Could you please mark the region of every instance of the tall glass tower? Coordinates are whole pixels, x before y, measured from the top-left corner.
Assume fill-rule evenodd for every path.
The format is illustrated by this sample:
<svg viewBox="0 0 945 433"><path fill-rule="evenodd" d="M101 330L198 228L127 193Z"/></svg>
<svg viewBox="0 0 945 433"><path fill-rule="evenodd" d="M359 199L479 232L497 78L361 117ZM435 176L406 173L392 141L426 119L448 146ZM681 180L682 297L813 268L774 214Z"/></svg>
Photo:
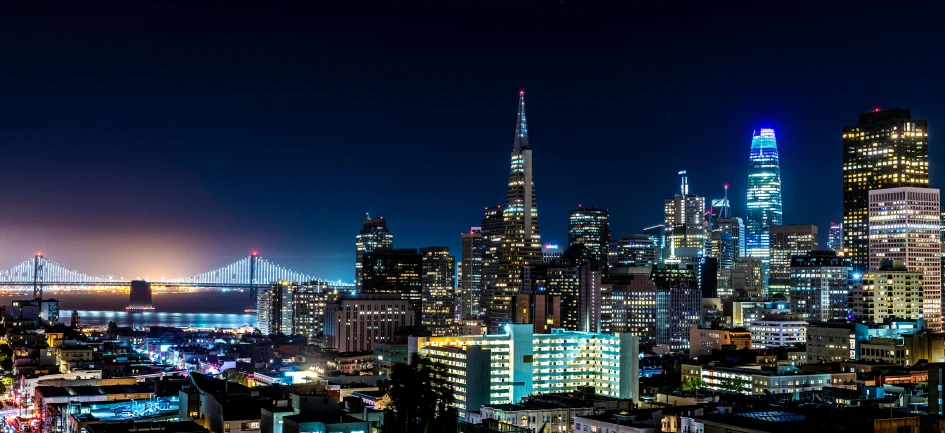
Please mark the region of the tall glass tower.
<svg viewBox="0 0 945 433"><path fill-rule="evenodd" d="M504 230L497 253L498 258L497 281L489 313L491 317L490 331L499 332L503 324L511 323L513 316L512 301L523 285L523 269L526 264L542 262L542 252L538 220L538 215L532 170L532 152L529 143L525 113L524 92L521 90L514 140L507 194L507 205L503 212Z"/></svg>
<svg viewBox="0 0 945 433"><path fill-rule="evenodd" d="M764 273L764 281L766 285L770 261L770 226L775 225L782 225L782 208L781 185L779 162L775 133L773 129L764 128L758 131L753 132L749 162L747 200L747 233L746 242L747 256L761 259Z"/></svg>

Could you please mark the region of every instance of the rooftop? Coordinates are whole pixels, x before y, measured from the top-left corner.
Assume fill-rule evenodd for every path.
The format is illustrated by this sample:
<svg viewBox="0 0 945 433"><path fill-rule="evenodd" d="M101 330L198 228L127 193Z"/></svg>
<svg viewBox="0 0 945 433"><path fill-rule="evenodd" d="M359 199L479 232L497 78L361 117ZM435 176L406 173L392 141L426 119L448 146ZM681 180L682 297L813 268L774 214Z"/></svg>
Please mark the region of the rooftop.
<svg viewBox="0 0 945 433"><path fill-rule="evenodd" d="M783 411L765 411L763 412L751 412L735 414L719 414L693 417L695 420L704 424L716 426L729 426L736 427L740 429L749 429L774 433L793 433L799 431L803 431L803 427L807 425L807 421L805 416Z"/></svg>

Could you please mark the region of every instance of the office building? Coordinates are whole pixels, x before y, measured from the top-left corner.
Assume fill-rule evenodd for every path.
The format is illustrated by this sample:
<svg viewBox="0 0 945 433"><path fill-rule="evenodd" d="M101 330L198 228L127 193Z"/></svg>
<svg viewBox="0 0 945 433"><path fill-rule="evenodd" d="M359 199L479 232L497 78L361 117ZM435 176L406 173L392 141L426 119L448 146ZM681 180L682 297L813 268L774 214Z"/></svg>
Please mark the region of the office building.
<svg viewBox="0 0 945 433"><path fill-rule="evenodd" d="M760 258L750 257L743 257L736 263L735 268L731 271L726 272L729 276L727 284L731 287L732 296L739 298L742 297L766 297L767 293L764 287L763 280L763 262ZM719 297L724 295L728 292L719 290ZM726 271L721 272L725 275Z"/></svg>
<svg viewBox="0 0 945 433"><path fill-rule="evenodd" d="M732 240L732 252L733 262L738 260L742 257L745 257L747 252L746 243L746 230L744 220L739 217L730 217L728 218L720 218L715 221L715 226L713 230L728 234ZM731 269L734 264L722 263L720 260L720 266L726 266L721 269Z"/></svg>
<svg viewBox="0 0 945 433"><path fill-rule="evenodd" d="M867 323L882 323L887 320L898 319L918 320L924 318L923 287L923 272L919 270L912 271L907 269L901 260L885 262L879 269L872 270L862 275L854 274L850 294L849 307L853 317Z"/></svg>
<svg viewBox="0 0 945 433"><path fill-rule="evenodd" d="M868 361L878 361L906 366L914 366L921 363L928 362L932 363L945 361L945 334L932 332L928 329L920 330L914 330L896 335L881 337L873 337L868 340L859 342L859 360Z"/></svg>
<svg viewBox="0 0 945 433"><path fill-rule="evenodd" d="M775 133L773 129L764 128L753 133L749 161L747 202L748 212L746 222L747 235L746 244L748 256L761 259L763 263L765 284L767 282L769 261L770 257L770 225L782 225L782 207L780 169Z"/></svg>
<svg viewBox="0 0 945 433"><path fill-rule="evenodd" d="M410 302L412 312L417 315L414 321L417 325L421 323L423 284L422 278L423 270L423 257L416 249L386 249L363 253L363 277L360 293L370 295L392 295Z"/></svg>
<svg viewBox="0 0 945 433"><path fill-rule="evenodd" d="M848 320L849 316L847 303L849 299L849 284L854 269L850 258L838 257L834 251L811 251L804 256L796 256L791 259L790 269L791 281L790 294L791 310L808 321Z"/></svg>
<svg viewBox="0 0 945 433"><path fill-rule="evenodd" d="M729 270L734 269L734 265L736 261L734 241L731 234L718 229L711 231L706 250L706 257L714 258L718 261L720 270L728 269Z"/></svg>
<svg viewBox="0 0 945 433"><path fill-rule="evenodd" d="M666 227L662 224L644 228L642 233L648 236L654 241L658 254L656 264L660 264L663 263L666 253Z"/></svg>
<svg viewBox="0 0 945 433"><path fill-rule="evenodd" d="M519 402L524 398L538 394L576 391L581 387L593 387L597 395L638 401L639 359L639 344L637 338L628 334L618 335L580 332L557 329L547 334L535 334L531 325L504 325L502 334L447 337L411 337L410 347L416 347L421 355L445 364L448 369L447 381L454 386L456 397L454 405L463 418L469 411L476 412L482 405Z"/></svg>
<svg viewBox="0 0 945 433"><path fill-rule="evenodd" d="M653 268L650 276L657 288L656 305L656 345L666 345L670 351L683 351L689 349L689 330L692 326L701 323L701 292L698 287L695 266L686 264L663 264Z"/></svg>
<svg viewBox="0 0 945 433"><path fill-rule="evenodd" d="M532 324L535 333L547 333L556 328L561 328L561 305L560 296L554 296L542 293L534 293L530 294L520 293L516 297L516 301L514 321L515 324Z"/></svg>
<svg viewBox="0 0 945 433"><path fill-rule="evenodd" d="M643 342L650 343L656 340L656 311L657 287L650 276L652 267L614 267L607 279L611 287L610 292L612 308L612 333L628 333L640 337Z"/></svg>
<svg viewBox="0 0 945 433"><path fill-rule="evenodd" d="M481 285L479 313L478 317L488 320L488 313L495 290L498 272L498 252L505 229L502 206L485 207L484 217L481 223L482 231L483 255L482 281Z"/></svg>
<svg viewBox="0 0 945 433"><path fill-rule="evenodd" d="M454 277L456 269L454 256L449 255L449 247L428 247L419 249L422 259L422 317L421 324L435 335L444 335L448 333L450 328L455 323L455 307L454 296L455 290Z"/></svg>
<svg viewBox="0 0 945 433"><path fill-rule="evenodd" d="M579 276L579 289L578 304L579 302L578 330L582 332L601 332L602 318L602 310L604 302L601 285L602 275L602 266L593 261L589 261L579 266L578 272Z"/></svg>
<svg viewBox="0 0 945 433"><path fill-rule="evenodd" d="M660 263L660 251L659 240L649 235L643 234L635 234L631 235L626 235L621 239L616 242L616 257L615 266L653 266Z"/></svg>
<svg viewBox="0 0 945 433"><path fill-rule="evenodd" d="M691 327L689 335L690 345L690 357L695 358L704 355L712 355L713 350L720 350L724 348L737 349L752 349L751 333L746 328L735 329L707 328L700 325Z"/></svg>
<svg viewBox="0 0 945 433"><path fill-rule="evenodd" d="M481 289L483 282L483 260L484 246L482 230L480 227L472 227L468 233L462 233L461 258L459 273L460 285L459 283L460 301L458 306L459 312L458 316L462 318L473 317L478 317L481 293Z"/></svg>
<svg viewBox="0 0 945 433"><path fill-rule="evenodd" d="M337 301L341 295L336 287L332 287L324 281L318 280L299 284L298 290L294 295L295 303L294 307L293 334L306 336L309 344L313 344L323 335L326 305Z"/></svg>
<svg viewBox="0 0 945 433"><path fill-rule="evenodd" d="M788 295L790 286L790 261L793 256L802 256L812 251L818 250L818 230L816 225L770 225L770 274L768 288L768 295Z"/></svg>
<svg viewBox="0 0 945 433"><path fill-rule="evenodd" d="M837 223L831 222L831 224L828 233L828 243L827 247L835 252L840 256L844 255L843 254L843 232L842 223Z"/></svg>
<svg viewBox="0 0 945 433"><path fill-rule="evenodd" d="M859 272L865 271L869 265L870 234L869 229L869 192L878 189L904 187L928 188L929 184L928 167L928 133L926 120L913 120L909 109L878 110L871 112L859 114L857 126L844 126L842 139L843 149L843 239L844 257L850 258Z"/></svg>
<svg viewBox="0 0 945 433"><path fill-rule="evenodd" d="M851 372L829 373L815 373L792 369L762 370L757 367L727 367L706 365L706 366L683 364L681 370L683 380L702 379L710 390L721 390L726 389L726 383L734 377L746 385L740 393L759 396L775 394L793 394L798 392L819 390L825 387L842 388L853 390L856 386L856 373ZM705 431L733 432L738 431L750 432L771 431L766 429L759 430L751 429L730 429L723 429ZM759 424L752 423L757 428Z"/></svg>
<svg viewBox="0 0 945 433"><path fill-rule="evenodd" d="M561 259L563 252L560 246L555 244L544 244L542 251L542 261L546 264L553 264L557 260Z"/></svg>
<svg viewBox="0 0 945 433"><path fill-rule="evenodd" d="M397 332L401 327L414 326L416 315L412 309L410 301L398 298L394 295L361 295L355 298L342 298L326 306L324 329L327 347L339 352L351 352L372 351L375 343L394 343Z"/></svg>
<svg viewBox="0 0 945 433"><path fill-rule="evenodd" d="M314 344L319 336L323 331L323 323L325 315L325 305L338 299L339 295L337 289L331 288L323 282L317 280L303 283L284 281L272 282L269 288L263 290L259 293L257 307L257 327L264 335L274 335L279 334L304 336L309 344Z"/></svg>
<svg viewBox="0 0 945 433"><path fill-rule="evenodd" d="M393 236L388 229L386 219L383 217L373 219L369 217L364 221L360 234L356 236L356 285L360 289L362 281L362 276L363 254L367 252L372 252L376 250L389 249L393 248Z"/></svg>
<svg viewBox="0 0 945 433"><path fill-rule="evenodd" d="M679 172L681 179L681 186L680 193L665 201L664 208L664 225L666 229L666 248L668 252L664 256L664 261L668 261L695 264L704 253L706 242L705 198L689 193L688 179L685 170Z"/></svg>
<svg viewBox="0 0 945 433"><path fill-rule="evenodd" d="M579 327L580 307L579 301L580 293L580 281L579 270L577 266L556 265L547 267L545 286L546 293L553 296L559 296L561 301L561 326L565 329L577 331Z"/></svg>
<svg viewBox="0 0 945 433"><path fill-rule="evenodd" d="M522 289L522 270L526 264L541 262L542 254L538 212L533 177L532 154L527 131L524 97L522 90L520 97L508 185L507 204L503 212L504 230L498 252L498 269L496 285L490 309L490 331L498 332L504 324L511 322L513 297Z"/></svg>
<svg viewBox="0 0 945 433"><path fill-rule="evenodd" d="M856 360L858 356L858 340L856 329L858 324L842 322L811 322L807 329L807 341L808 359L812 362L837 362L849 360Z"/></svg>
<svg viewBox="0 0 945 433"><path fill-rule="evenodd" d="M941 224L940 193L938 189L910 187L878 189L869 191L868 223L869 235L869 269L878 269L884 260L900 260L909 271L923 271L923 291L924 317L931 329L941 332L942 328L941 275ZM905 169L907 175L914 170ZM927 166L925 172L927 177Z"/></svg>
<svg viewBox="0 0 945 433"><path fill-rule="evenodd" d="M748 328L751 335L752 345L753 348L763 348L785 346L791 346L805 344L807 340L806 336L807 322L800 320L783 320L788 318L776 317L775 318L757 319L749 322Z"/></svg>
<svg viewBox="0 0 945 433"><path fill-rule="evenodd" d="M596 206L587 208L581 207L569 211L568 236L568 245L581 244L585 246L590 257L594 258L601 266L606 267L610 236L608 213L607 209L600 209Z"/></svg>

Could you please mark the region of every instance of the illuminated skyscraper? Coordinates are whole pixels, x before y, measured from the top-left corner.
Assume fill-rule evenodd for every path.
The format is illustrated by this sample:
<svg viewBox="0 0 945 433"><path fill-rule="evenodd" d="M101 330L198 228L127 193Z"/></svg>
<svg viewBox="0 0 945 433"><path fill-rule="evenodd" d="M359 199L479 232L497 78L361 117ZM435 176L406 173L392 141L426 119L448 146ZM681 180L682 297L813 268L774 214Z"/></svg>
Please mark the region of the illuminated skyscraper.
<svg viewBox="0 0 945 433"><path fill-rule="evenodd" d="M828 234L828 248L834 251L839 255L843 255L843 232L842 223L837 223L831 222Z"/></svg>
<svg viewBox="0 0 945 433"><path fill-rule="evenodd" d="M689 193L688 182L685 170L678 172L681 176L681 188L680 193L665 201L664 212L664 224L666 232L666 247L667 251L664 255L664 260L672 260L695 264L704 253L706 242L705 198Z"/></svg>
<svg viewBox="0 0 945 433"><path fill-rule="evenodd" d="M544 244L542 252L542 261L547 264L554 263L555 260L559 260L562 256L563 252L559 245L551 244Z"/></svg>
<svg viewBox="0 0 945 433"><path fill-rule="evenodd" d="M614 263L619 266L654 266L658 264L659 251L657 241L650 236L645 234L635 234L633 235L625 235L621 240L617 241L617 257Z"/></svg>
<svg viewBox="0 0 945 433"><path fill-rule="evenodd" d="M478 316L483 274L483 236L481 227L472 227L469 232L462 233L462 254L459 274L460 280L460 295L459 316L462 318Z"/></svg>
<svg viewBox="0 0 945 433"><path fill-rule="evenodd" d="M869 190L868 220L869 224L869 270L880 269L884 261L901 260L908 270L923 272L923 306L925 318L930 328L940 332L942 328L941 265L941 220L940 193L939 189L908 187Z"/></svg>
<svg viewBox="0 0 945 433"><path fill-rule="evenodd" d="M498 332L504 324L511 323L513 299L522 286L522 269L527 264L541 262L542 254L538 215L533 177L532 152L528 138L524 98L524 91L521 91L514 139L506 207L503 213L504 230L498 252L498 268L496 285L490 310L490 331Z"/></svg>
<svg viewBox="0 0 945 433"><path fill-rule="evenodd" d="M676 351L689 349L689 330L692 326L700 323L702 316L702 294L698 287L696 274L694 266L686 264L673 264L653 266L650 276L656 287L656 345L668 345L669 350Z"/></svg>
<svg viewBox="0 0 945 433"><path fill-rule="evenodd" d="M781 184L779 162L775 133L773 129L764 128L753 133L749 161L747 203L747 237L746 242L747 256L758 258L762 260L765 277L767 283L768 266L770 257L770 225L782 225L782 211Z"/></svg>
<svg viewBox="0 0 945 433"><path fill-rule="evenodd" d="M356 236L356 284L359 289L362 285L363 276L362 272L363 254L371 251L393 248L393 237L388 228L386 220L382 217L375 219L369 217L363 223L363 227L359 235Z"/></svg>
<svg viewBox="0 0 945 433"><path fill-rule="evenodd" d="M423 292L422 276L423 272L423 259L416 249L381 249L365 253L363 260L363 280L360 293L366 295L391 295L397 298L409 301L411 310L416 316L414 323L421 323Z"/></svg>
<svg viewBox="0 0 945 433"><path fill-rule="evenodd" d="M496 286L498 271L498 252L504 232L505 224L503 218L503 210L501 205L485 208L484 217L481 224L483 249L482 258L482 278L480 294L479 318L488 320L490 308Z"/></svg>
<svg viewBox="0 0 945 433"><path fill-rule="evenodd" d="M587 248L588 254L596 259L601 266L606 266L610 239L608 210L595 207L586 208L580 207L569 211L568 240L568 245L581 244Z"/></svg>
<svg viewBox="0 0 945 433"><path fill-rule="evenodd" d="M419 249L422 259L422 325L427 328L435 335L447 335L455 319L454 285L455 265L455 258L449 254L449 247L428 247Z"/></svg>
<svg viewBox="0 0 945 433"><path fill-rule="evenodd" d="M733 262L737 261L740 257L745 257L747 253L746 244L746 230L744 220L739 217L730 217L716 219L714 231L716 231L728 234L732 240L732 252ZM720 258L720 269L731 269L727 265L723 264Z"/></svg>
<svg viewBox="0 0 945 433"><path fill-rule="evenodd" d="M769 295L781 294L787 296L790 290L790 267L792 256L803 256L812 251L818 250L818 228L814 225L772 225L770 229L771 241L770 266L770 273L768 291Z"/></svg>
<svg viewBox="0 0 945 433"><path fill-rule="evenodd" d="M548 295L560 297L561 309L561 327L570 330L577 330L580 322L580 292L581 288L579 266L567 265L561 265L554 265L547 268L546 284L546 291Z"/></svg>
<svg viewBox="0 0 945 433"><path fill-rule="evenodd" d="M907 109L894 109L859 114L857 125L843 127L843 240L844 256L852 259L854 266L861 271L866 269L869 263L869 191L882 188L913 187L925 188L929 186L927 120L911 120L911 112Z"/></svg>
<svg viewBox="0 0 945 433"><path fill-rule="evenodd" d="M791 285L790 290L791 312L799 315L807 321L840 321L849 319L847 309L849 297L850 282L853 277L853 266L849 258L838 257L834 251L825 250L810 252L803 256L796 256L791 259L790 270Z"/></svg>
<svg viewBox="0 0 945 433"><path fill-rule="evenodd" d="M644 228L642 233L648 236L653 240L656 246L657 254L657 259L655 264L662 264L667 255L666 250L666 227L662 224Z"/></svg>

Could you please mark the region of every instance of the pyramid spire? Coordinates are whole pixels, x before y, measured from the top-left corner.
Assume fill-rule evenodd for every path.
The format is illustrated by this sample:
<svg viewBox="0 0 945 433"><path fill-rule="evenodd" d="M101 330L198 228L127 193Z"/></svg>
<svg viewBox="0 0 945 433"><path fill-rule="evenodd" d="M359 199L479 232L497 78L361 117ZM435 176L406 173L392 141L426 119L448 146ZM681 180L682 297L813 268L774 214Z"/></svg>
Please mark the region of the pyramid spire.
<svg viewBox="0 0 945 433"><path fill-rule="evenodd" d="M530 149L528 139L524 99L524 90L520 90L520 98L515 134L513 151L519 151L523 149Z"/></svg>

